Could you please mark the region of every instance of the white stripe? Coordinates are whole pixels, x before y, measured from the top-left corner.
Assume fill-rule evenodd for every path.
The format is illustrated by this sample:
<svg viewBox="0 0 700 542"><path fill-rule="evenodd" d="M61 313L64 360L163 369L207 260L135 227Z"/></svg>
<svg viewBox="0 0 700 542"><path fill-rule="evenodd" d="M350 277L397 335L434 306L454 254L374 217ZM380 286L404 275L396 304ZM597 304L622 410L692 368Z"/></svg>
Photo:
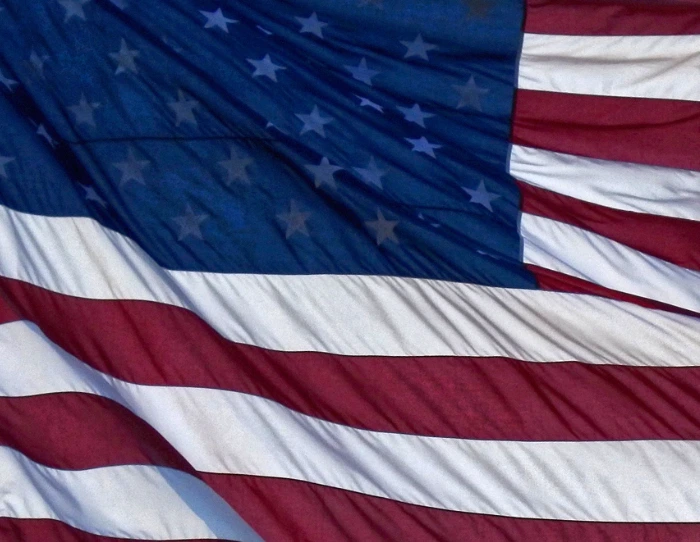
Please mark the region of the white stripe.
<svg viewBox="0 0 700 542"><path fill-rule="evenodd" d="M54 291L85 298L149 300L184 307L198 314L227 339L281 351L317 351L351 355L429 355L501 356L530 361L572 361L633 365L666 366L700 365L700 320L595 297L550 292L496 288L436 281L374 276L308 276L242 275L171 271L162 270L130 240L85 218L60 218L23 214L0 206L0 246L4 248L0 264L0 275L25 281Z"/></svg>
<svg viewBox="0 0 700 542"><path fill-rule="evenodd" d="M700 172L629 163L593 159L539 149L513 145L510 158L510 172L515 178L531 185L602 206L627 211L700 221Z"/></svg>
<svg viewBox="0 0 700 542"><path fill-rule="evenodd" d="M697 475L700 464L700 443L693 441L559 442L521 442L440 438L359 430L309 417L262 398L234 392L202 388L143 386L117 380L89 368L48 341L36 328L22 321L0 326L0 393L8 396L75 391L100 394L121 402L159 431L197 470L215 473L232 473L294 479L434 508L515 517L618 522L700 522L700 494L697 490Z"/></svg>
<svg viewBox="0 0 700 542"><path fill-rule="evenodd" d="M674 36L568 36L537 34L525 34L519 69L518 88L579 94L700 101L700 36L694 35Z"/></svg>
<svg viewBox="0 0 700 542"><path fill-rule="evenodd" d="M700 313L700 272L690 270L640 252L598 234L560 222L535 215L523 214L520 227L524 245L523 255L525 262L586 280L608 288L673 305Z"/></svg>
<svg viewBox="0 0 700 542"><path fill-rule="evenodd" d="M190 475L169 468L133 465L105 467L76 471L59 470L38 464L16 451L7 447L0 447L0 516L22 519L54 519L93 534L130 539L184 540L189 539L220 539L250 541L261 541L259 537L253 533L220 497L204 483Z"/></svg>

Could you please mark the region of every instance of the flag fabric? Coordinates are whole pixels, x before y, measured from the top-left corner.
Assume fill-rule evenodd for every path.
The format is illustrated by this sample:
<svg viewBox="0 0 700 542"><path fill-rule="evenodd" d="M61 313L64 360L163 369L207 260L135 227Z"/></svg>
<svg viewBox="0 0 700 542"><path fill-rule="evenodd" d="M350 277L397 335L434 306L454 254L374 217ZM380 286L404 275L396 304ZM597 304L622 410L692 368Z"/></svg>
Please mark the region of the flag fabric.
<svg viewBox="0 0 700 542"><path fill-rule="evenodd" d="M146 0L4 0L0 14L0 481L0 540L24 540L449 541L698 540L700 530L700 2L640 0L425 0Z"/></svg>

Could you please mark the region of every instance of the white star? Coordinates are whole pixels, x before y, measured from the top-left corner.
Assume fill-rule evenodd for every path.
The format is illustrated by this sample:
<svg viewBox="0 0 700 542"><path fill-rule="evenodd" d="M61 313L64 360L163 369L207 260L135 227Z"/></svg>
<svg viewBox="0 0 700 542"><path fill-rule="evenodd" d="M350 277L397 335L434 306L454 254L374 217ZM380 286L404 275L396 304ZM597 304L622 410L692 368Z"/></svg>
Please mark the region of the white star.
<svg viewBox="0 0 700 542"><path fill-rule="evenodd" d="M354 95L360 100L360 106L363 107L367 106L380 112L383 113L383 107L380 105L364 97L358 95Z"/></svg>
<svg viewBox="0 0 700 542"><path fill-rule="evenodd" d="M476 191L462 186L463 190L471 196L470 203L479 204L492 211L491 201L499 198L500 196L494 193L488 192L483 181L482 179Z"/></svg>
<svg viewBox="0 0 700 542"><path fill-rule="evenodd" d="M403 58L408 58L416 56L425 60L429 60L428 51L439 49L436 45L424 42L421 34L419 33L413 42L407 41L400 41L407 49L407 51Z"/></svg>
<svg viewBox="0 0 700 542"><path fill-rule="evenodd" d="M15 161L15 157L4 156L0 156L0 177L5 178L9 177L8 176L5 166L9 163Z"/></svg>
<svg viewBox="0 0 700 542"><path fill-rule="evenodd" d="M388 239L398 244L399 242L394 231L399 222L395 221L386 220L381 211L382 210L377 209L377 220L371 221L365 221L365 224L370 228L374 230L376 235L376 244L379 246Z"/></svg>
<svg viewBox="0 0 700 542"><path fill-rule="evenodd" d="M200 10L200 13L208 19L203 27L207 29L216 27L228 33L227 24L234 24L238 22L238 21L234 19L230 19L224 16L220 7L215 12L209 12Z"/></svg>
<svg viewBox="0 0 700 542"><path fill-rule="evenodd" d="M407 108L399 106L396 107L404 114L404 120L415 123L421 126L421 127L425 127L425 119L430 118L435 116L434 114L422 112L419 104L414 104L411 108Z"/></svg>
<svg viewBox="0 0 700 542"><path fill-rule="evenodd" d="M129 146L127 154L127 160L122 162L113 163L113 166L120 170L122 174L120 182L120 187L133 180L141 184L146 184L143 175L143 171L151 162L147 160L137 160L134 154L133 148Z"/></svg>
<svg viewBox="0 0 700 542"><path fill-rule="evenodd" d="M9 91L13 91L12 87L19 84L17 81L9 78L4 75L0 69L0 83L4 85Z"/></svg>
<svg viewBox="0 0 700 542"><path fill-rule="evenodd" d="M373 185L381 189L383 187L381 178L387 174L388 170L381 170L377 165L374 157L370 157L368 164L365 168L354 167L353 169L358 173L362 181L369 185Z"/></svg>
<svg viewBox="0 0 700 542"><path fill-rule="evenodd" d="M66 10L64 21L65 23L73 17L77 17L83 20L87 20L83 8L83 6L91 0L58 0L59 4Z"/></svg>
<svg viewBox="0 0 700 542"><path fill-rule="evenodd" d="M317 188L324 184L328 184L331 188L335 189L337 187L334 176L335 172L342 170L343 168L338 166L332 165L327 157L323 157L319 165L308 164L304 166L314 175L314 181Z"/></svg>
<svg viewBox="0 0 700 542"><path fill-rule="evenodd" d="M39 124L37 128L36 134L44 138L52 148L56 147L57 143L51 136L48 132L46 128L43 124Z"/></svg>
<svg viewBox="0 0 700 542"><path fill-rule="evenodd" d="M248 156L239 156L235 148L232 144L230 147L230 159L220 161L217 163L227 171L227 186L237 180L250 185L250 180L246 168L252 164L253 164L254 160Z"/></svg>
<svg viewBox="0 0 700 542"><path fill-rule="evenodd" d="M106 202L96 191L93 186L89 186L81 185L81 186L85 191L85 199L88 201L94 201L104 207L106 207Z"/></svg>
<svg viewBox="0 0 700 542"><path fill-rule="evenodd" d="M309 131L313 131L325 138L325 134L324 125L333 122L333 119L329 117L323 117L320 112L318 106L315 105L311 113L307 115L303 114L294 114L303 122L303 126L299 134L303 134Z"/></svg>
<svg viewBox="0 0 700 542"><path fill-rule="evenodd" d="M124 10L128 7L128 3L127 0L109 0L112 4L119 8L119 9Z"/></svg>
<svg viewBox="0 0 700 542"><path fill-rule="evenodd" d="M362 82L368 85L372 86L372 77L374 77L380 73L380 71L374 70L368 68L366 58L363 57L360 62L358 66L353 66L345 65L344 67L352 74L353 78Z"/></svg>
<svg viewBox="0 0 700 542"><path fill-rule="evenodd" d="M306 222L312 214L309 212L301 212L295 200L290 200L290 212L281 213L277 215L277 218L286 224L285 238L289 239L293 234L298 232L308 236L309 234L306 224Z"/></svg>
<svg viewBox="0 0 700 542"><path fill-rule="evenodd" d="M183 122L188 122L197 126L197 121L194 115L194 108L198 106L199 102L196 100L190 99L186 99L184 92L180 89L178 89L178 101L169 102L168 105L176 113L176 126L179 126Z"/></svg>
<svg viewBox="0 0 700 542"><path fill-rule="evenodd" d="M307 18L295 17L299 22L302 26L299 32L302 33L311 33L317 36L322 39L324 38L322 31L324 27L328 26L328 23L319 21L316 12L314 12Z"/></svg>
<svg viewBox="0 0 700 542"><path fill-rule="evenodd" d="M31 66L34 71L40 78L44 78L44 65L49 58L49 55L38 55L33 49L30 53L29 62Z"/></svg>
<svg viewBox="0 0 700 542"><path fill-rule="evenodd" d="M433 144L429 143L427 139L423 136L418 139L404 138L413 145L412 151L425 153L434 158L436 157L434 151L434 150L442 147L442 145Z"/></svg>
<svg viewBox="0 0 700 542"><path fill-rule="evenodd" d="M139 52L136 50L130 50L127 45L125 40L121 39L120 51L113 53L109 53L109 56L117 62L117 66L115 74L118 74L129 71L135 73L139 72L135 63L135 58L139 56Z"/></svg>
<svg viewBox="0 0 700 542"><path fill-rule="evenodd" d="M94 127L96 126L94 118L94 110L100 106L100 103L96 102L88 102L84 94L81 93L81 95L79 103L69 108L76 118L75 121L77 125L83 123L88 124Z"/></svg>
<svg viewBox="0 0 700 542"><path fill-rule="evenodd" d="M252 75L253 77L266 76L276 82L277 82L276 70L285 70L286 68L282 66L274 64L271 59L269 54L267 54L260 60L247 59L247 61L255 67L255 71Z"/></svg>
<svg viewBox="0 0 700 542"><path fill-rule="evenodd" d="M488 89L479 87L476 85L474 76L471 76L467 83L467 84L461 86L457 85L453 85L453 88L459 93L460 98L457 109L467 106L478 111L482 111L480 96L487 94L489 91Z"/></svg>
<svg viewBox="0 0 700 542"><path fill-rule="evenodd" d="M172 219L180 226L180 231L178 235L178 241L181 241L189 236L202 240L203 238L200 227L203 222L209 218L209 214L195 214L189 204L186 207L185 214Z"/></svg>

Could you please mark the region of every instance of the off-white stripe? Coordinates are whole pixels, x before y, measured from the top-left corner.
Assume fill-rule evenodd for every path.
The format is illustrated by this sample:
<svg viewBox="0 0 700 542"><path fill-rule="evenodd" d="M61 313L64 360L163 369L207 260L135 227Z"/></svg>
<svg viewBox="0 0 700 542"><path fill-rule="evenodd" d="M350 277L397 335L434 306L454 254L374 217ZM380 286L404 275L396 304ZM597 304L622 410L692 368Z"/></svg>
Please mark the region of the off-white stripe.
<svg viewBox="0 0 700 542"><path fill-rule="evenodd" d="M697 477L700 466L700 443L693 441L562 442L529 442L474 440L428 437L361 430L309 417L262 398L241 393L211 389L136 385L112 378L89 368L50 342L34 327L22 321L0 326L0 394L12 396L71 391L93 393L115 399L152 425L199 471L267 476L304 481L414 504L449 510L515 517L622 522L700 522L700 494L697 490ZM36 485L43 488L44 482L37 479Z"/></svg>
<svg viewBox="0 0 700 542"><path fill-rule="evenodd" d="M521 220L521 233L524 243L523 253L525 262L586 280L616 290L658 301L694 311L700 312L700 273L645 254L595 233L551 219L524 213ZM700 343L700 334L691 342Z"/></svg>
<svg viewBox="0 0 700 542"><path fill-rule="evenodd" d="M134 242L86 218L59 218L25 214L0 207L0 275L23 280L53 291L86 298L148 300L184 307L198 314L225 337L236 341L282 351L316 351L352 355L424 356L428 355L501 356L535 362L575 360L592 363L659 366L700 365L700 320L595 297L549 292L495 288L446 282L391 277L318 275L314 276L242 275L162 270Z"/></svg>
<svg viewBox="0 0 700 542"><path fill-rule="evenodd" d="M24 519L54 519L93 534L129 539L183 540L190 539L219 539L247 541L262 541L217 494L201 481L188 474L169 468L133 465L104 467L75 471L54 469L36 463L20 453L8 447L0 447L0 517ZM5 374L7 366L4 359L0 363ZM14 359L9 363L18 368Z"/></svg>
<svg viewBox="0 0 700 542"><path fill-rule="evenodd" d="M538 34L525 34L519 69L518 87L524 89L594 95L700 101L700 36L694 35L674 36L569 36Z"/></svg>
<svg viewBox="0 0 700 542"><path fill-rule="evenodd" d="M515 178L531 185L602 206L627 211L700 221L700 172L594 159L515 145L513 145L510 158L510 172Z"/></svg>

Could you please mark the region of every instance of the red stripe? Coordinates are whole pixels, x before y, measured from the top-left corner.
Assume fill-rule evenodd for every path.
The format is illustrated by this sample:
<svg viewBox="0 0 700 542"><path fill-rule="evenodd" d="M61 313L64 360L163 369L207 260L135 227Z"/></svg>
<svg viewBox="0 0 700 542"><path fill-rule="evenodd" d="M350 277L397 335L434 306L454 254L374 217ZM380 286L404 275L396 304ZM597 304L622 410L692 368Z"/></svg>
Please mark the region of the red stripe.
<svg viewBox="0 0 700 542"><path fill-rule="evenodd" d="M21 306L23 317L38 323L50 339L99 370L125 380L143 384L193 386L227 389L266 397L308 415L351 426L381 431L467 438L533 440L700 439L700 368L642 368L586 365L579 363L530 363L498 358L405 358L349 357L312 353L281 353L233 343L220 337L196 316L186 310L148 302L87 300L56 294L21 282L3 279L0 287L16 306Z"/></svg>
<svg viewBox="0 0 700 542"><path fill-rule="evenodd" d="M517 90L513 128L513 143L566 153L610 160L657 165L675 168L700 170L700 102L606 97L523 90Z"/></svg>
<svg viewBox="0 0 700 542"><path fill-rule="evenodd" d="M586 202L527 184L518 182L522 198L521 204L523 212L549 218L591 231L650 255L690 269L700 270L700 222L618 210Z"/></svg>
<svg viewBox="0 0 700 542"><path fill-rule="evenodd" d="M501 542L505 541L542 542L582 541L591 542L697 542L700 538L700 524L637 524L522 519L445 511L401 503L296 481L246 476L220 476L204 474L204 479L221 494L264 539L271 542L313 541L336 542L354 540L366 542L406 541L417 542L458 541Z"/></svg>
<svg viewBox="0 0 700 542"><path fill-rule="evenodd" d="M0 324L20 320L22 320L22 318L11 303L9 299L5 298L2 288L0 288Z"/></svg>
<svg viewBox="0 0 700 542"><path fill-rule="evenodd" d="M525 32L532 33L567 35L691 35L700 33L700 1L695 0L528 0L525 27Z"/></svg>
<svg viewBox="0 0 700 542"><path fill-rule="evenodd" d="M86 469L112 465L141 464L171 467L194 475L195 471L189 464L162 436L143 420L124 407L111 400L89 394L75 393L60 393L16 398L0 397L0 446L8 446L20 451L35 462L57 469Z"/></svg>
<svg viewBox="0 0 700 542"><path fill-rule="evenodd" d="M673 312L693 317L700 317L700 314L689 311L684 309L645 298L610 289L578 278L530 264L525 265L535 276L539 287L544 290L593 295L631 303L648 308Z"/></svg>
<svg viewBox="0 0 700 542"><path fill-rule="evenodd" d="M0 518L0 541L5 542L127 542L131 539L110 537L91 534L52 519L18 519L6 518ZM212 542L211 539L188 539L181 542ZM169 542L178 542L169 538ZM156 542L156 539L148 539Z"/></svg>

